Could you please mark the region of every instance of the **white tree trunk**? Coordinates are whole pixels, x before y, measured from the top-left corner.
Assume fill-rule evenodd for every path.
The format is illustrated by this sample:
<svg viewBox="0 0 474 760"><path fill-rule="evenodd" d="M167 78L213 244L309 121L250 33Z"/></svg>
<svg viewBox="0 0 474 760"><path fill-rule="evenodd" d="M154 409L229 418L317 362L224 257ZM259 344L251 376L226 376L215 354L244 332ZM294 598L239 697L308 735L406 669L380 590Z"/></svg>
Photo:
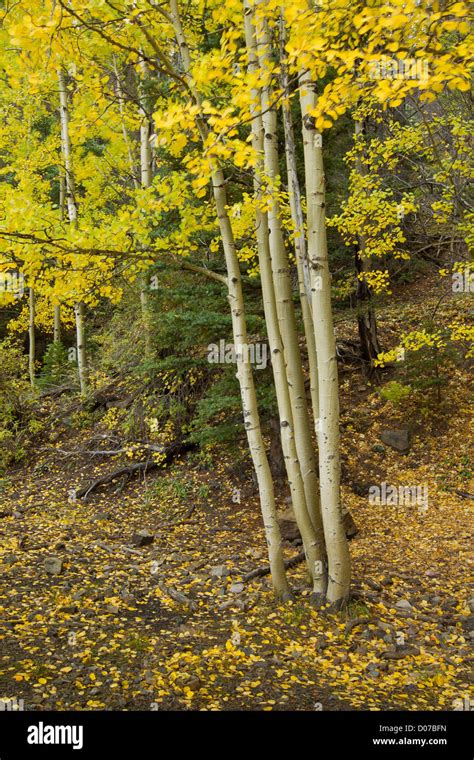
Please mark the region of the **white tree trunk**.
<svg viewBox="0 0 474 760"><path fill-rule="evenodd" d="M252 122L252 144L257 156L257 162L254 183L256 202L256 235L264 308L279 415L282 448L295 517L302 537L308 568L313 585L313 592L319 595L324 594L326 589L326 580L324 556L316 536L307 507L303 479L295 441L293 416L276 302L271 261L268 222L267 214L262 211L262 196L264 137L264 131L260 107L260 91L256 89L251 91L252 104L251 108ZM245 0L244 18L249 72L254 73L259 68L255 41L255 30L250 4Z"/></svg>
<svg viewBox="0 0 474 760"><path fill-rule="evenodd" d="M228 205L225 180L222 169L215 159L210 159L213 192L225 256L227 272L228 297L232 318L233 336L237 357L237 376L240 387L245 429L257 479L273 584L276 594L282 598L288 598L289 592L281 546L281 537L276 510L273 482L263 440L258 409L252 370L249 359L249 352L237 350L238 346L246 346L248 342L245 311L239 263L236 253L233 231L227 209ZM196 104L200 106L200 96L193 84L190 74L191 62L188 48L182 27L177 0L170 0L170 14L185 73L185 81ZM206 136L204 119L200 117L199 126L204 140Z"/></svg>
<svg viewBox="0 0 474 760"><path fill-rule="evenodd" d="M151 187L153 179L153 173L152 168L153 160L150 139L152 132L149 116L147 112L145 94L142 85L140 95L140 165L141 187L146 188ZM148 358L152 352L150 302L149 295L149 279L148 274L145 270L139 278L140 288L140 298L145 341L145 353ZM147 65L143 61L141 68L144 76L148 73Z"/></svg>
<svg viewBox="0 0 474 760"><path fill-rule="evenodd" d="M282 110L285 145L285 151L290 207L295 237L294 243L298 277L298 283L306 344L307 348L311 398L316 436L319 432L319 394L316 347L311 305L311 285L309 265L306 246L306 237L299 179L297 169L295 140L289 95L289 83L288 72L285 60L285 45L286 39L284 18L282 13L280 27L280 35L281 57L280 61L282 89L283 91Z"/></svg>
<svg viewBox="0 0 474 760"><path fill-rule="evenodd" d="M64 74L61 68L58 68L58 79L60 102L61 141L65 175L65 187L66 205L70 224L76 225L78 221L78 212L75 195L75 181L72 158L72 154L69 130L69 115L68 96ZM76 322L76 346L80 389L83 396L87 391L87 360L84 329L84 303L76 302L74 307Z"/></svg>
<svg viewBox="0 0 474 760"><path fill-rule="evenodd" d="M339 414L338 378L335 336L331 304L331 279L329 271L325 219L325 177L320 136L317 132L311 112L316 106L316 93L307 73L303 72L300 77L300 99L302 116L306 189L308 252L311 270L312 288L312 308L316 341L319 387L320 430L319 435L319 464L321 499L321 506L328 559L328 601L342 604L349 596L350 576L350 557L342 519L340 495Z"/></svg>
<svg viewBox="0 0 474 760"><path fill-rule="evenodd" d="M84 316L84 303L79 302L74 305L76 326L77 344L77 355L78 371L81 394L85 394L87 391L87 367L86 360L85 339Z"/></svg>
<svg viewBox="0 0 474 760"><path fill-rule="evenodd" d="M61 308L59 304L54 306L53 323L53 342L58 344L61 340Z"/></svg>
<svg viewBox="0 0 474 760"><path fill-rule="evenodd" d="M261 105L264 134L264 164L265 174L269 179L268 226L274 285L280 329L284 350L288 385L293 415L296 445L305 489L307 509L313 523L321 561L324 556L324 543L322 523L319 504L319 491L316 460L314 452L304 379L288 260L281 224L281 210L277 192L280 180L277 127L277 113L270 83L265 83L261 90ZM256 25L257 50L260 67L263 71L271 69L271 38L266 20L259 14L258 9L265 6L266 2L257 2Z"/></svg>

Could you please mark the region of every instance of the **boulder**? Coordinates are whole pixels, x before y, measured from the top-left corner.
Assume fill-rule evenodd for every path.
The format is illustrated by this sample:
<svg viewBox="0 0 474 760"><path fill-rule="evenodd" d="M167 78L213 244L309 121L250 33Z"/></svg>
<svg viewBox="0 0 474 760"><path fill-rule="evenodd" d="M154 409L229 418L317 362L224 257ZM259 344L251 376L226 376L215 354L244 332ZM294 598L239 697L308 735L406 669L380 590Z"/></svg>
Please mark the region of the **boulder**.
<svg viewBox="0 0 474 760"><path fill-rule="evenodd" d="M150 530L145 529L141 529L135 533L132 537L132 543L136 546L140 547L149 545L153 543L154 539L154 534L149 531Z"/></svg>
<svg viewBox="0 0 474 760"><path fill-rule="evenodd" d="M405 428L387 429L381 430L380 439L384 444L401 453L407 453L410 447L410 431L406 426Z"/></svg>
<svg viewBox="0 0 474 760"><path fill-rule="evenodd" d="M59 575L62 571L63 564L61 559L56 557L49 557L44 560L44 567L47 573L51 575Z"/></svg>

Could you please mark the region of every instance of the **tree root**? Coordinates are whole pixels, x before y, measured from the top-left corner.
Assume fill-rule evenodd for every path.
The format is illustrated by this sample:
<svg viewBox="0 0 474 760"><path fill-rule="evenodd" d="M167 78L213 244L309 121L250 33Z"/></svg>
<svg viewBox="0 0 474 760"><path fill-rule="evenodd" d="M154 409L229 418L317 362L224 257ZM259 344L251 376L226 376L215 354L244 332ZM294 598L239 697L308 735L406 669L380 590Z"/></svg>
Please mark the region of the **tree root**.
<svg viewBox="0 0 474 760"><path fill-rule="evenodd" d="M177 456L191 449L194 445L188 442L178 441L162 449L162 458L158 462L148 458L146 461L123 466L107 474L102 476L75 491L75 499L83 498L86 500L90 493L100 487L120 478L125 478L126 481L134 475L138 473L145 473L155 469L161 469L171 462Z"/></svg>

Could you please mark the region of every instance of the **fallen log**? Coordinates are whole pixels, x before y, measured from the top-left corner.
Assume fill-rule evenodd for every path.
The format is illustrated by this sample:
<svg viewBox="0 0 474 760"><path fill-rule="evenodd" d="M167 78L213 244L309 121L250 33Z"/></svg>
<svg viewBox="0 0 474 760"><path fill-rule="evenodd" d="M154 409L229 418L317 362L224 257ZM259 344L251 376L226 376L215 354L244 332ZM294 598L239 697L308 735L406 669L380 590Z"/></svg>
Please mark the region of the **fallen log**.
<svg viewBox="0 0 474 760"><path fill-rule="evenodd" d="M266 565L255 569L243 576L242 581L245 583L258 577L262 577L266 575L270 574L270 565ZM289 559L284 561L285 569L288 569L300 563L305 560L305 554L303 550L302 552Z"/></svg>
<svg viewBox="0 0 474 760"><path fill-rule="evenodd" d="M161 452L163 455L159 462L149 458L145 461L124 466L98 478L75 491L75 499L83 498L86 500L90 493L101 486L106 485L120 478L125 478L126 481L135 474L140 473L145 473L157 469L161 469L173 461L179 455L194 448L194 444L182 441L178 441L167 447L163 447Z"/></svg>
<svg viewBox="0 0 474 760"><path fill-rule="evenodd" d="M460 490L455 490L455 493L459 496L464 499L469 499L474 500L474 494Z"/></svg>

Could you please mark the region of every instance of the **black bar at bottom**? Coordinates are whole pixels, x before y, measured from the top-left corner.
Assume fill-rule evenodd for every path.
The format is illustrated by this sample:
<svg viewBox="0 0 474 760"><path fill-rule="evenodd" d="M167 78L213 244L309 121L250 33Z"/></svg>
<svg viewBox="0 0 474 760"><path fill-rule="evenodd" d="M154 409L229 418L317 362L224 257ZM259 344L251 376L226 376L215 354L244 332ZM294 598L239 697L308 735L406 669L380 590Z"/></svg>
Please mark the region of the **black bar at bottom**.
<svg viewBox="0 0 474 760"><path fill-rule="evenodd" d="M213 757L241 751L245 755L265 752L266 760L273 749L290 752L294 760L309 749L316 758L329 750L339 755L343 752L357 750L365 757L395 757L407 754L414 758L448 758L458 760L472 760L473 754L470 740L471 712L277 712L273 713L239 712L25 712L0 712L0 760L18 760L22 758L104 758L104 752L110 757L131 757L152 753L153 757L173 754L195 756L196 752Z"/></svg>

